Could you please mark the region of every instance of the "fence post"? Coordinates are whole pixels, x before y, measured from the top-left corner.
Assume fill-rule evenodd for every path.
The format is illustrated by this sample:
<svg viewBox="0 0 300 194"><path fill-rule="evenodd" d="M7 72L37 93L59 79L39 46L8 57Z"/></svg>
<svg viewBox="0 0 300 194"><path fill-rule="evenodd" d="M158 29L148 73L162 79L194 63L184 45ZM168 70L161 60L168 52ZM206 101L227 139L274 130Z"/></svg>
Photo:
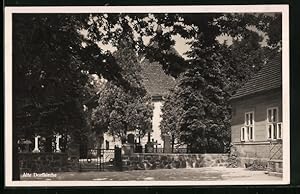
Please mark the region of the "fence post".
<svg viewBox="0 0 300 194"><path fill-rule="evenodd" d="M116 145L115 147L115 155L114 159L115 167L117 170L122 171L122 161L121 148L117 147Z"/></svg>

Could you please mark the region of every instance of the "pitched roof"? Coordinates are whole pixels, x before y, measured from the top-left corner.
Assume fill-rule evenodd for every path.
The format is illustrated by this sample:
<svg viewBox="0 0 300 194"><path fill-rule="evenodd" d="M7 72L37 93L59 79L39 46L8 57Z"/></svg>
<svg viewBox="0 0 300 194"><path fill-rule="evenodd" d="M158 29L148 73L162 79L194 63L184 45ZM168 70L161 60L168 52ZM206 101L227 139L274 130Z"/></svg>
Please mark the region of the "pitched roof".
<svg viewBox="0 0 300 194"><path fill-rule="evenodd" d="M141 62L143 81L143 82L148 93L153 97L160 97L166 94L169 90L175 86L175 82L174 78L166 74L162 68L162 65L157 62L153 62L151 63L146 59Z"/></svg>
<svg viewBox="0 0 300 194"><path fill-rule="evenodd" d="M260 92L269 90L279 88L282 86L282 59L281 55L279 55L267 62L265 65L262 69L247 82L239 89L237 91L232 97L232 99L234 99L246 96Z"/></svg>

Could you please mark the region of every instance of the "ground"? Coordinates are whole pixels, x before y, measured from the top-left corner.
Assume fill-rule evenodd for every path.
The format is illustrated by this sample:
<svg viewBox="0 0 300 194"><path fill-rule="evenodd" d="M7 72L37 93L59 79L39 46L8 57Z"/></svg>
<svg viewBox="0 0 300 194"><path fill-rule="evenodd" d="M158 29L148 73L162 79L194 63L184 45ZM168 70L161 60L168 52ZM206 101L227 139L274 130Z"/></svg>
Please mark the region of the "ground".
<svg viewBox="0 0 300 194"><path fill-rule="evenodd" d="M219 180L242 181L250 180L263 181L280 181L281 177L271 176L265 173L265 171L252 171L242 168L236 168L214 167L205 167L203 168L196 168L168 169L146 170L136 170L132 171L112 172L71 172L55 173L56 177L25 177L21 176L21 180L60 180L58 181L67 180L84 180L107 181L130 181L134 180L139 181L191 181L221 181Z"/></svg>

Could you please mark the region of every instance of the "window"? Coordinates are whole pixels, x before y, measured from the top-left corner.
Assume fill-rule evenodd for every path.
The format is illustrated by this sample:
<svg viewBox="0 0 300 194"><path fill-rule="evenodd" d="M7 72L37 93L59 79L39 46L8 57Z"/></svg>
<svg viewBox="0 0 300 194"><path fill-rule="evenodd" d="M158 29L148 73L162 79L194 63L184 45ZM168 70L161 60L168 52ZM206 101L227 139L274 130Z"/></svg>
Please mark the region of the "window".
<svg viewBox="0 0 300 194"><path fill-rule="evenodd" d="M254 112L248 112L246 113L245 114L245 121L244 125L241 129L241 141L253 141L254 139Z"/></svg>
<svg viewBox="0 0 300 194"><path fill-rule="evenodd" d="M278 108L276 107L274 108L270 108L268 109L268 113L267 118L269 123L274 123L278 121Z"/></svg>
<svg viewBox="0 0 300 194"><path fill-rule="evenodd" d="M268 139L271 140L281 139L282 137L282 123L279 123L278 120L278 108L276 107L272 107L274 108L268 108L267 111L267 127Z"/></svg>
<svg viewBox="0 0 300 194"><path fill-rule="evenodd" d="M282 123L277 123L277 137L278 139L282 139Z"/></svg>
<svg viewBox="0 0 300 194"><path fill-rule="evenodd" d="M245 141L245 127L242 127L241 130L241 141Z"/></svg>

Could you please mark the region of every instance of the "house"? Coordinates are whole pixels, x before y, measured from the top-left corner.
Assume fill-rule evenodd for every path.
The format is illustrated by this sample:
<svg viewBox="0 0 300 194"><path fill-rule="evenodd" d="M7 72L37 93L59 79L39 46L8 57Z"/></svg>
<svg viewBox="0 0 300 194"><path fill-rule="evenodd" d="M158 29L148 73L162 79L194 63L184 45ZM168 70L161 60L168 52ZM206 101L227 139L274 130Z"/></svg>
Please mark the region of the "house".
<svg viewBox="0 0 300 194"><path fill-rule="evenodd" d="M166 74L162 68L162 65L157 62L151 62L146 59L141 59L141 67L142 71L141 72L145 88L149 95L151 95L153 105L154 105L152 121L152 131L150 132L140 139L140 144L144 147L149 140L156 143L157 147L163 148L164 142L161 136L161 131L160 127L161 115L162 114L161 110L163 103L163 96L166 95L169 90L175 86L175 79L170 76ZM113 149L115 145L120 147L121 143L120 138L111 136L106 132L103 137L104 139L103 143L102 148L107 149ZM139 139L138 138L136 133L135 135L134 132L127 132L129 133L133 133L135 140Z"/></svg>
<svg viewBox="0 0 300 194"><path fill-rule="evenodd" d="M247 166L255 161L259 161L263 165L276 171L280 172L282 169L282 140L284 127L282 123L282 60L281 56L276 56L263 66L263 68L239 89L231 98L232 111L231 132L231 140L234 148L240 160L240 166Z"/></svg>
<svg viewBox="0 0 300 194"><path fill-rule="evenodd" d="M175 79L170 76L166 74L162 68L162 65L157 62L153 62L151 63L146 59L141 62L141 63L143 78L143 82L145 87L147 91L151 96L153 105L154 105L153 113L152 126L152 131L150 139L152 140L152 139L160 145L162 146L163 145L163 141L161 137L161 128L160 130L161 114L162 114L161 110L163 103L163 96L165 96L169 90L173 88L175 85ZM146 144L146 140L144 137L142 140L142 144Z"/></svg>

